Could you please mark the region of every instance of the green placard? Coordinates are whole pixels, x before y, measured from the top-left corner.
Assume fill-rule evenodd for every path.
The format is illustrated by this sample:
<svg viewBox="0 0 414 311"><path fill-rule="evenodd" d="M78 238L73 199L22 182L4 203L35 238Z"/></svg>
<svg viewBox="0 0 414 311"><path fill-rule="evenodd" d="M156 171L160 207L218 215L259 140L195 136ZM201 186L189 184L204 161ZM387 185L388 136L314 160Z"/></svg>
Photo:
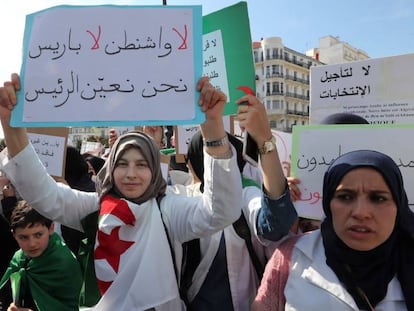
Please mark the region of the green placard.
<svg viewBox="0 0 414 311"><path fill-rule="evenodd" d="M244 91L238 89L238 87L249 87L255 95L255 74L252 49L252 44L248 14L247 2L240 2L236 4L210 14L203 17L203 74L209 76L212 84L220 88L227 94L229 102L226 104L224 115L234 114L238 111L235 102L238 98L244 95Z"/></svg>

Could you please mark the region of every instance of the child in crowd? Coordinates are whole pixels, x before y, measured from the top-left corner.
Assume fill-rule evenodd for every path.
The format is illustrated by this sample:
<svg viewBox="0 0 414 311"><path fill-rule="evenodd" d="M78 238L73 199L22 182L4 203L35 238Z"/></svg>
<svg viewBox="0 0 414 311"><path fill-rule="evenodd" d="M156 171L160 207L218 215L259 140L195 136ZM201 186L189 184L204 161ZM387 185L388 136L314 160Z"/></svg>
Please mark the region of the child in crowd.
<svg viewBox="0 0 414 311"><path fill-rule="evenodd" d="M73 254L54 231L54 225L50 219L44 217L35 210L25 201L20 200L12 213L10 226L14 237L20 248L14 255L7 269L0 282L1 288L10 277L12 285L14 303L10 304L9 311L28 310L24 308L35 311L53 310L70 311L78 310L79 296L82 284L82 275L80 266L76 258Z"/></svg>

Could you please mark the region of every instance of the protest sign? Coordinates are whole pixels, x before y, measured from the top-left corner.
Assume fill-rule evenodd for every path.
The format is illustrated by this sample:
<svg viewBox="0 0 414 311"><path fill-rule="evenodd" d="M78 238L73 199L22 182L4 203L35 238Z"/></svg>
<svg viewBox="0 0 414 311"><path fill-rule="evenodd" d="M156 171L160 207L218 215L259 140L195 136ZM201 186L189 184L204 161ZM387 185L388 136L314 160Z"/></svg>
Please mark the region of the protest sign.
<svg viewBox="0 0 414 311"><path fill-rule="evenodd" d="M202 74L201 69L202 55L201 6L115 6L105 5L103 6L59 6L28 15L26 19L23 54L23 63L21 73L23 90L18 95L21 104L17 105L12 117L12 126L124 126L146 124L196 124L204 121L204 116L197 103L196 83Z"/></svg>

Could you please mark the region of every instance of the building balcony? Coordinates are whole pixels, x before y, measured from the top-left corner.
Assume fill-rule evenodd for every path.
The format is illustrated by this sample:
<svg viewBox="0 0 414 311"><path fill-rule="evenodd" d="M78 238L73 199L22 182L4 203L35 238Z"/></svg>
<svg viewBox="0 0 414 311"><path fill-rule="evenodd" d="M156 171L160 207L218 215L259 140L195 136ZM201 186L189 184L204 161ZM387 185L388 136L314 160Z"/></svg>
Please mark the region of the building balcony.
<svg viewBox="0 0 414 311"><path fill-rule="evenodd" d="M266 92L266 96L284 96L284 95L283 91L274 90L270 92L271 91L268 91Z"/></svg>
<svg viewBox="0 0 414 311"><path fill-rule="evenodd" d="M309 69L311 66L312 65L304 62L303 62L292 59L294 58L286 57L287 56L283 57L284 60L288 62L304 68Z"/></svg>
<svg viewBox="0 0 414 311"><path fill-rule="evenodd" d="M301 116L307 117L309 116L309 112L304 111L292 110L288 109L287 112L288 115L292 115Z"/></svg>
<svg viewBox="0 0 414 311"><path fill-rule="evenodd" d="M283 78L284 76L284 74L282 73L267 73L266 76L266 78Z"/></svg>
<svg viewBox="0 0 414 311"><path fill-rule="evenodd" d="M305 100L309 100L309 96L305 95L303 95L295 93L290 92L286 92L286 96L299 99Z"/></svg>
<svg viewBox="0 0 414 311"><path fill-rule="evenodd" d="M277 54L273 54L271 55L266 55L266 58L264 59L269 60L282 60L284 57L281 55Z"/></svg>

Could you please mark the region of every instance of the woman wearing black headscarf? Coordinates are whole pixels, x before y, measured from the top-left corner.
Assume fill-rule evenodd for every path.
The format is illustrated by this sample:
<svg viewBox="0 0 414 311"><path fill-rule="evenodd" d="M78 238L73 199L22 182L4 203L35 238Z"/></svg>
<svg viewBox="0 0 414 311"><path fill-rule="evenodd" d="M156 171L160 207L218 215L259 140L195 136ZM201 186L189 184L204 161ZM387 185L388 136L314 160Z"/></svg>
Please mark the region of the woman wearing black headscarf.
<svg viewBox="0 0 414 311"><path fill-rule="evenodd" d="M302 236L296 242L288 241L285 245L292 244L275 252L270 261L254 304L254 310L384 310L414 310L414 286L412 280L414 273L414 214L409 207L400 170L392 159L379 152L367 150L359 150L345 154L334 161L325 173L323 187L323 208L326 215L320 230ZM285 286L280 283L284 278Z"/></svg>

